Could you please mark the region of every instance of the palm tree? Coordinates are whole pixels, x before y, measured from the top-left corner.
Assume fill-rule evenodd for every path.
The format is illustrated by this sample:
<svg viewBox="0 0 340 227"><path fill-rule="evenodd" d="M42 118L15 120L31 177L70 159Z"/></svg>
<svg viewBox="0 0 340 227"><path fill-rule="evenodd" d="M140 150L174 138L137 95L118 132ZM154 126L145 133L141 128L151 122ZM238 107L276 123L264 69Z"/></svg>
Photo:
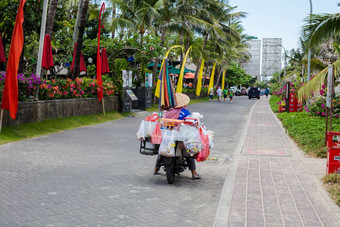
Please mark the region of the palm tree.
<svg viewBox="0 0 340 227"><path fill-rule="evenodd" d="M163 0L144 0L140 1L136 0L111 0L112 4L116 5L120 9L121 13L116 15L116 18L113 18L112 25L113 30L117 28L123 29L127 29L127 31L137 32L140 36L140 44L143 45L143 37L146 32L152 25L155 19L155 18L159 17L158 9L162 8L163 4Z"/></svg>
<svg viewBox="0 0 340 227"><path fill-rule="evenodd" d="M87 14L89 4L89 0L84 0L84 4L81 12L81 16L79 30L77 42L77 46L75 60L74 70L72 74L72 78L74 79L78 74L79 76L80 64L80 59L82 46L83 40L83 36L85 29L86 16Z"/></svg>
<svg viewBox="0 0 340 227"><path fill-rule="evenodd" d="M48 14L48 18L46 24L46 34L50 35L52 34L55 18L55 17L57 10L58 0L51 0L50 2Z"/></svg>

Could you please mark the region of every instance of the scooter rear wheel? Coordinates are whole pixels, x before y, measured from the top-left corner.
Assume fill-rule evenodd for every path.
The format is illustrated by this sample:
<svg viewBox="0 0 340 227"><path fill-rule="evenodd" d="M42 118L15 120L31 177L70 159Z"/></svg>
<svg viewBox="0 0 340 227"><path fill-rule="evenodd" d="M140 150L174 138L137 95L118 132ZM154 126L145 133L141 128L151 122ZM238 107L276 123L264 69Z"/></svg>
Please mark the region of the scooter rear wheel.
<svg viewBox="0 0 340 227"><path fill-rule="evenodd" d="M175 179L174 165L173 161L171 164L167 164L166 167L166 175L168 184L173 184Z"/></svg>

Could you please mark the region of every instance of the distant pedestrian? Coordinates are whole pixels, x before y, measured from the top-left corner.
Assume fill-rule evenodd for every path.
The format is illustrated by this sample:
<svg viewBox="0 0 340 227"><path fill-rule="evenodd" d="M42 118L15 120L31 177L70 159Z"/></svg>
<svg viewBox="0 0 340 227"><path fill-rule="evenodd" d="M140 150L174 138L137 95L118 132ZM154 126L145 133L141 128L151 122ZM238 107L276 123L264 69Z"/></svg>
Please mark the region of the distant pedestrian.
<svg viewBox="0 0 340 227"><path fill-rule="evenodd" d="M218 102L220 102L222 94L222 91L220 87L218 85L217 89L216 93L217 93Z"/></svg>
<svg viewBox="0 0 340 227"><path fill-rule="evenodd" d="M209 92L209 102L213 100L214 92L213 88L211 88Z"/></svg>
<svg viewBox="0 0 340 227"><path fill-rule="evenodd" d="M228 90L228 95L230 99L230 103L232 103L233 97L233 93L231 89Z"/></svg>
<svg viewBox="0 0 340 227"><path fill-rule="evenodd" d="M266 98L268 98L269 92L269 88L266 88L265 91Z"/></svg>
<svg viewBox="0 0 340 227"><path fill-rule="evenodd" d="M223 89L224 102L226 102L226 101L228 97L228 92L226 88Z"/></svg>

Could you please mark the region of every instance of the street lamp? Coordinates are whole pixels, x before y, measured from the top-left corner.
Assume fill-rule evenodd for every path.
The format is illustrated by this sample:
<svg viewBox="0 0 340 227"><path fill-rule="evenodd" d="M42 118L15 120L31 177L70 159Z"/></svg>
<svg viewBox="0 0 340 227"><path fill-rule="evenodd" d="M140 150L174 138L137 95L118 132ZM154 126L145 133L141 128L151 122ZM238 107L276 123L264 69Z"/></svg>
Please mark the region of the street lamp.
<svg viewBox="0 0 340 227"><path fill-rule="evenodd" d="M307 82L310 81L310 73L311 57L311 50L309 46L308 51L308 61L307 76ZM310 25L312 21L312 0L309 0L310 4Z"/></svg>

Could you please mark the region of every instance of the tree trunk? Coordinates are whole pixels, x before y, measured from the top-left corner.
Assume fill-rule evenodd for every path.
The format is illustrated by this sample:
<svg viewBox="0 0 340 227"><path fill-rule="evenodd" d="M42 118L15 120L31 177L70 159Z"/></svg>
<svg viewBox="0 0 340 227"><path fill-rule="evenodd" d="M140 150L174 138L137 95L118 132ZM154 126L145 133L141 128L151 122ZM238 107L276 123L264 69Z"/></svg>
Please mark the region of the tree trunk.
<svg viewBox="0 0 340 227"><path fill-rule="evenodd" d="M47 23L46 30L45 34L47 34L51 36L52 32L53 32L53 28L55 20L55 16L57 11L57 8L58 0L51 0L50 3L48 13Z"/></svg>
<svg viewBox="0 0 340 227"><path fill-rule="evenodd" d="M164 42L166 33L166 29L163 27L162 27L161 42L160 44L162 48L164 46Z"/></svg>
<svg viewBox="0 0 340 227"><path fill-rule="evenodd" d="M78 35L79 28L80 24L80 20L82 8L83 8L84 0L79 0L79 2L77 16L74 28L73 37L73 45L72 45L73 47L77 39Z"/></svg>
<svg viewBox="0 0 340 227"><path fill-rule="evenodd" d="M202 58L201 58L198 63L194 78L194 82L193 87L196 88L197 86L196 87L197 83L198 71L200 70L201 62L202 62ZM208 33L205 37L204 44L202 47L202 51L204 50L207 43L208 37Z"/></svg>
<svg viewBox="0 0 340 227"><path fill-rule="evenodd" d="M190 36L189 33L187 37L186 44L185 53L186 53L190 46Z"/></svg>
<svg viewBox="0 0 340 227"><path fill-rule="evenodd" d="M202 74L205 75L208 73L208 62L209 64L208 60L205 64L205 72ZM202 86L204 87L206 79L206 76L204 76Z"/></svg>
<svg viewBox="0 0 340 227"><path fill-rule="evenodd" d="M215 87L217 87L219 83L222 73L223 72L222 67L221 67L218 78L216 82Z"/></svg>
<svg viewBox="0 0 340 227"><path fill-rule="evenodd" d="M154 61L153 72L152 70L153 74L153 81L157 81L155 82L159 81L155 78L158 78L157 72L159 61L159 59L157 59ZM152 87L154 87L154 82L152 82Z"/></svg>
<svg viewBox="0 0 340 227"><path fill-rule="evenodd" d="M180 62L180 70L182 67L183 61L184 55L183 57L184 52L183 54L183 49L181 49ZM183 46L184 44L184 38L181 34L181 41L180 45ZM178 78L179 80L179 77Z"/></svg>
<svg viewBox="0 0 340 227"><path fill-rule="evenodd" d="M75 57L74 68L72 76L72 79L76 78L77 75L78 77L80 70L80 59L83 39L83 36L85 28L86 17L88 9L89 1L90 0L85 0L84 3L81 13L81 16L79 30L77 42L76 56Z"/></svg>

